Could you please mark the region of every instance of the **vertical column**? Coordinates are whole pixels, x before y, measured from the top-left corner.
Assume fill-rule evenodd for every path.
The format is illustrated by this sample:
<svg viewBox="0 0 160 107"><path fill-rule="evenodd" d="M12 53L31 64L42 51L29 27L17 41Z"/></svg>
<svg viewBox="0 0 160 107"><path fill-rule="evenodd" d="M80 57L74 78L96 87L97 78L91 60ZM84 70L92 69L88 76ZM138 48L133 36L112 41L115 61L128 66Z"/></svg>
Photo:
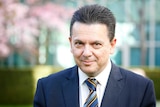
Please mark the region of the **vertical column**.
<svg viewBox="0 0 160 107"><path fill-rule="evenodd" d="M150 0L150 11L149 9L150 13L150 16L149 14L150 18L149 22L150 24L150 29L149 34L150 32L149 37L150 35L149 48L150 48L149 55L149 66L150 68L155 66L155 47L156 49L155 42L156 42L155 37L155 2L157 1L153 0Z"/></svg>
<svg viewBox="0 0 160 107"><path fill-rule="evenodd" d="M128 43L124 43L127 44L123 46L122 49L122 64L125 68L126 67L130 66L130 48ZM125 2L125 17L124 15L125 20L124 18L125 22L124 23L130 22L129 21L129 17L128 19L130 8L130 0L125 0L124 4Z"/></svg>

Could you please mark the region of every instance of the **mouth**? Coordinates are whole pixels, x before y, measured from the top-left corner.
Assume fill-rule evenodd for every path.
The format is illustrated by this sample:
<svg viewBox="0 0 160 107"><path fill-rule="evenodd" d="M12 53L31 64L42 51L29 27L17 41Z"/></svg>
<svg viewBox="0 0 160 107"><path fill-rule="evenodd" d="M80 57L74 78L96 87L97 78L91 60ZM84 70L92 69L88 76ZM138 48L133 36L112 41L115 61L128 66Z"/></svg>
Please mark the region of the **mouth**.
<svg viewBox="0 0 160 107"><path fill-rule="evenodd" d="M92 65L94 61L82 60L82 63L87 66Z"/></svg>

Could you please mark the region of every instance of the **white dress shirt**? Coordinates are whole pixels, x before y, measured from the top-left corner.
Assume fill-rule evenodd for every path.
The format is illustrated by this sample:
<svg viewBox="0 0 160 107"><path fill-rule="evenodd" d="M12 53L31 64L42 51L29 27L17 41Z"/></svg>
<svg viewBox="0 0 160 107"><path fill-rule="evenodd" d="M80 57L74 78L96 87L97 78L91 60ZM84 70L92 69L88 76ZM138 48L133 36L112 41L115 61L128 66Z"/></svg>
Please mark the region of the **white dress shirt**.
<svg viewBox="0 0 160 107"><path fill-rule="evenodd" d="M100 107L103 96L108 80L111 69L111 61L109 60L107 65L106 67L98 76L94 77L99 83L97 86L96 90L98 99L98 106ZM80 68L78 68L79 80L79 99L80 107L84 107L83 106L89 94L89 90L87 85L86 85L84 81L89 77L83 72L82 72Z"/></svg>

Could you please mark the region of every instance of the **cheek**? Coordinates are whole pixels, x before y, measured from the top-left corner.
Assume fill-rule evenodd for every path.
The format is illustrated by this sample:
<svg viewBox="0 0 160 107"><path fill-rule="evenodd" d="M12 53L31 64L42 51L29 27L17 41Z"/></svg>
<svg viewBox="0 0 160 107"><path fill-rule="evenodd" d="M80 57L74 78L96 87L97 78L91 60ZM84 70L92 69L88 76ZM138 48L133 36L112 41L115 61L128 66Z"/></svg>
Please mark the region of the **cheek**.
<svg viewBox="0 0 160 107"><path fill-rule="evenodd" d="M100 65L103 65L107 63L110 56L110 55L109 51L105 50L107 51L104 51L100 53L99 53L97 57L98 57L98 61Z"/></svg>
<svg viewBox="0 0 160 107"><path fill-rule="evenodd" d="M78 50L78 49L71 48L71 53L72 53L74 57L78 57L81 56L82 52L82 50Z"/></svg>
<svg viewBox="0 0 160 107"><path fill-rule="evenodd" d="M110 52L110 50L109 49L105 49L100 51L95 52L95 56L102 60L105 59L106 61L106 56L108 59Z"/></svg>

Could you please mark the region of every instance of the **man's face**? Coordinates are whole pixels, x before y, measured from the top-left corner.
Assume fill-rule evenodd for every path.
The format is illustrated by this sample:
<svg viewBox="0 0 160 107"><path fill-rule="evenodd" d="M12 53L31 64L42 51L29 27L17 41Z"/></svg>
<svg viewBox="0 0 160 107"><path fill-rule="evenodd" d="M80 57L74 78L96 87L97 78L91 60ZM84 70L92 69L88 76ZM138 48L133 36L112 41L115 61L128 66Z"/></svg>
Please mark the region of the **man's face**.
<svg viewBox="0 0 160 107"><path fill-rule="evenodd" d="M77 22L75 22L72 28L72 34L70 38L69 37L71 47L71 51L74 57L74 59L76 63L84 73L85 73L89 76L97 76L106 66L108 62L109 56L113 53L116 42L116 40L115 38L110 42L108 34L109 34L108 28L103 24L85 24Z"/></svg>

